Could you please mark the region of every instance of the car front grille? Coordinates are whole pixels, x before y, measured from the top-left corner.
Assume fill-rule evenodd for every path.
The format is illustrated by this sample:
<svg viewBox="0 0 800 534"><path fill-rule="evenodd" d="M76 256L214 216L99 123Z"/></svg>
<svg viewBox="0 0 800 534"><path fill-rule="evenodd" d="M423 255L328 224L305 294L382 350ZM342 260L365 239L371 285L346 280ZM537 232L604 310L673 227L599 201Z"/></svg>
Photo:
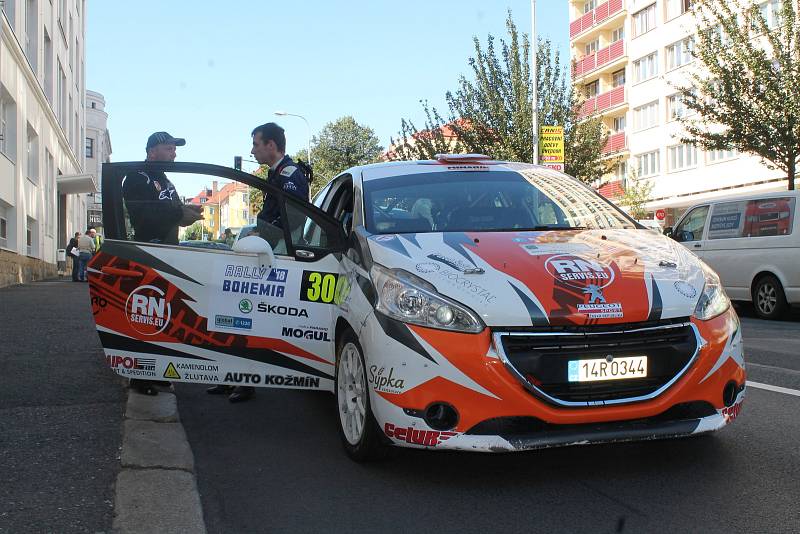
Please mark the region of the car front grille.
<svg viewBox="0 0 800 534"><path fill-rule="evenodd" d="M694 326L685 319L623 325L584 326L530 329L523 331L494 332L495 345L505 364L531 393L555 405L574 407L625 403L650 399L663 392L686 372L696 357L701 340ZM647 355L647 377L587 382L569 382L568 377L569 362L574 360L606 359Z"/></svg>

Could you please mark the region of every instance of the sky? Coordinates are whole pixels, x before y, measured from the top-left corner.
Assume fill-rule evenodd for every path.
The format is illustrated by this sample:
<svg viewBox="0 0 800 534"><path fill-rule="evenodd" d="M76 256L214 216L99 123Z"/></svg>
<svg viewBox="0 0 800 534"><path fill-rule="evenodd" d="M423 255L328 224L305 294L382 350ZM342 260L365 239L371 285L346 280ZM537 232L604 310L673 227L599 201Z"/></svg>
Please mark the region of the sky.
<svg viewBox="0 0 800 534"><path fill-rule="evenodd" d="M88 1L86 39L86 88L104 94L114 162L144 160L146 138L153 132L162 130L187 139L187 146L179 147L177 161L192 161L232 166L236 154L250 160L251 129L266 122L274 121L286 129L288 154L306 147L310 131L301 118L274 116L280 110L304 116L310 124L311 134L316 135L326 124L346 115L373 129L384 148L398 135L401 119L412 119L420 128L424 122L420 99L446 111L445 92L456 89L459 77L470 73L468 58L474 54L473 36L485 43L488 34L505 39L505 21L509 9L519 30L530 33L531 0L407 0L399 3L382 0L298 0L279 2L272 0L182 0ZM550 38L566 58L568 54L568 3L564 0L537 0L537 31L540 38ZM174 181L181 195L194 196L205 184L200 179L176 176ZM257 165L245 161L244 170L253 170Z"/></svg>

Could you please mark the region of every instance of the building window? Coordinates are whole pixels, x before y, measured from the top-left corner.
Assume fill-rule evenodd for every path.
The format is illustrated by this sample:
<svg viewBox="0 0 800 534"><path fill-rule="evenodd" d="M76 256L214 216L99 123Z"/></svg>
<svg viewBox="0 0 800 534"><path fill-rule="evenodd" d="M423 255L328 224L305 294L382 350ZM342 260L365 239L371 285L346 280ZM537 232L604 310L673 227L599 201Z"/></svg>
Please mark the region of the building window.
<svg viewBox="0 0 800 534"><path fill-rule="evenodd" d="M641 154L637 158L637 175L639 178L653 176L659 174L659 151L658 150Z"/></svg>
<svg viewBox="0 0 800 534"><path fill-rule="evenodd" d="M599 45L599 39L595 39L584 46L584 52L585 56L588 56L598 51Z"/></svg>
<svg viewBox="0 0 800 534"><path fill-rule="evenodd" d="M692 51L694 44L694 39L690 37L674 43L666 47L666 66L668 70L670 70L686 64L692 61Z"/></svg>
<svg viewBox="0 0 800 534"><path fill-rule="evenodd" d="M213 207L210 207L209 210L209 215L213 216L215 211Z"/></svg>
<svg viewBox="0 0 800 534"><path fill-rule="evenodd" d="M599 94L599 81L595 81L585 85L585 95L587 99L595 97Z"/></svg>
<svg viewBox="0 0 800 534"><path fill-rule="evenodd" d="M249 200L248 193L243 193L242 196L242 201L245 203L249 203Z"/></svg>
<svg viewBox="0 0 800 534"><path fill-rule="evenodd" d="M735 158L739 155L737 151L732 149L728 150L724 149L718 149L716 150L712 150L707 152L707 159L709 164L717 163L723 161Z"/></svg>
<svg viewBox="0 0 800 534"><path fill-rule="evenodd" d="M243 220L247 220L248 216L248 211L246 210L242 210L242 214L241 217Z"/></svg>
<svg viewBox="0 0 800 534"><path fill-rule="evenodd" d="M211 221L210 219L209 225L212 229L215 225L215 221L212 219Z"/></svg>
<svg viewBox="0 0 800 534"><path fill-rule="evenodd" d="M758 6L759 12L766 22L768 28L773 29L781 25L781 12L783 8L783 0L770 0L765 2L761 2ZM759 31L759 26L754 23L754 30Z"/></svg>
<svg viewBox="0 0 800 534"><path fill-rule="evenodd" d="M658 125L658 101L654 101L634 109L634 129L638 131Z"/></svg>
<svg viewBox="0 0 800 534"><path fill-rule="evenodd" d="M25 54L32 69L36 74L38 62L38 8L36 0L24 0L26 8L25 13L25 24L26 28L25 35Z"/></svg>
<svg viewBox="0 0 800 534"><path fill-rule="evenodd" d="M53 104L53 60L54 54L52 40L46 28L44 30L44 90L46 98L51 105Z"/></svg>
<svg viewBox="0 0 800 534"><path fill-rule="evenodd" d="M697 150L695 146L683 144L668 147L668 164L670 172L679 171L696 166L697 162Z"/></svg>
<svg viewBox="0 0 800 534"><path fill-rule="evenodd" d="M54 159L49 150L45 149L45 153L46 173L44 177L46 185L46 192L47 198L45 204L45 228L48 236L55 236L55 223L56 217L55 212L57 201L55 193L55 170Z"/></svg>
<svg viewBox="0 0 800 534"><path fill-rule="evenodd" d="M675 120L684 116L687 114L687 109L684 104L680 94L673 94L667 98L667 113L669 121Z"/></svg>
<svg viewBox="0 0 800 534"><path fill-rule="evenodd" d="M200 198L200 204L203 204L207 202L207 198Z"/></svg>
<svg viewBox="0 0 800 534"><path fill-rule="evenodd" d="M620 27L612 31L611 43L612 42L613 43L618 41L624 39L624 26L620 26Z"/></svg>
<svg viewBox="0 0 800 534"><path fill-rule="evenodd" d="M598 0L586 0L583 5L583 12L584 14L588 13L596 8L596 1Z"/></svg>
<svg viewBox="0 0 800 534"><path fill-rule="evenodd" d="M613 118L613 133L619 133L624 131L626 127L626 115L621 116Z"/></svg>
<svg viewBox="0 0 800 534"><path fill-rule="evenodd" d="M656 22L656 4L654 3L649 6L633 14L632 29L633 33L633 37L636 37L650 31L655 28Z"/></svg>
<svg viewBox="0 0 800 534"><path fill-rule="evenodd" d="M627 161L623 161L614 166L614 174L615 180L620 181L624 181L627 177Z"/></svg>
<svg viewBox="0 0 800 534"><path fill-rule="evenodd" d="M634 82L638 83L655 77L658 73L657 51L652 53L637 60L633 63L634 75Z"/></svg>
<svg viewBox="0 0 800 534"><path fill-rule="evenodd" d="M88 136L85 140L85 157L88 158L94 158L94 139L92 138L88 138Z"/></svg>
<svg viewBox="0 0 800 534"><path fill-rule="evenodd" d="M612 74L612 84L614 88L624 85L626 80L624 67L623 69L616 71Z"/></svg>
<svg viewBox="0 0 800 534"><path fill-rule="evenodd" d="M38 136L29 123L27 129L27 141L26 145L27 161L27 168L26 170L28 179L32 182L38 184L39 172Z"/></svg>
<svg viewBox="0 0 800 534"><path fill-rule="evenodd" d="M26 256L33 256L34 248L34 239L35 221L28 217L26 220Z"/></svg>
<svg viewBox="0 0 800 534"><path fill-rule="evenodd" d="M16 161L16 131L15 127L16 121L16 105L4 87L0 86L0 151L12 161Z"/></svg>
<svg viewBox="0 0 800 534"><path fill-rule="evenodd" d="M667 0L666 5L666 20L670 20L679 16L687 12L692 6L694 0Z"/></svg>
<svg viewBox="0 0 800 534"><path fill-rule="evenodd" d="M7 241L8 237L8 218L7 209L4 205L0 204L0 247L8 248L8 243Z"/></svg>
<svg viewBox="0 0 800 534"><path fill-rule="evenodd" d="M56 98L56 115L60 125L64 128L67 115L67 102L66 98L67 94L67 88L66 75L60 61L58 61L57 93Z"/></svg>

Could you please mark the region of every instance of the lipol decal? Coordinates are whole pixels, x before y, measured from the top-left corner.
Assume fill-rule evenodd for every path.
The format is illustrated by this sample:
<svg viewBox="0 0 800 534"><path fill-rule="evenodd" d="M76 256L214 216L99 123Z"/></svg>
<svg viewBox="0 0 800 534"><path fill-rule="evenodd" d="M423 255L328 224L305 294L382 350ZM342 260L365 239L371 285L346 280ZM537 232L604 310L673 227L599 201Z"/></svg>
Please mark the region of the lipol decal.
<svg viewBox="0 0 800 534"><path fill-rule="evenodd" d="M134 357L114 355L107 355L106 359L108 366L113 369L119 374L130 377L155 377L155 359L150 359Z"/></svg>
<svg viewBox="0 0 800 534"><path fill-rule="evenodd" d="M155 286L148 285L137 288L129 294L125 306L126 316L131 327L140 334L150 336L159 334L165 329L171 319L171 307L165 296L165 292Z"/></svg>

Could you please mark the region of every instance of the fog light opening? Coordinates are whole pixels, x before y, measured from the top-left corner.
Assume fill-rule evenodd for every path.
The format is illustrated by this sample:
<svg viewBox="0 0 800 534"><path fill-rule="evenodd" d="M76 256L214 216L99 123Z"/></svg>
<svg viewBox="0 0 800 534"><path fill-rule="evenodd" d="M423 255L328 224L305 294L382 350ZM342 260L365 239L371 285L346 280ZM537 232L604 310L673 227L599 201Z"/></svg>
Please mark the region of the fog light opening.
<svg viewBox="0 0 800 534"><path fill-rule="evenodd" d="M425 411L424 418L427 425L434 430L442 431L451 430L457 426L459 418L458 413L450 404L439 402L431 404Z"/></svg>
<svg viewBox="0 0 800 534"><path fill-rule="evenodd" d="M732 406L735 402L739 389L737 385L734 381L729 381L723 389L722 396L723 402L726 407Z"/></svg>

